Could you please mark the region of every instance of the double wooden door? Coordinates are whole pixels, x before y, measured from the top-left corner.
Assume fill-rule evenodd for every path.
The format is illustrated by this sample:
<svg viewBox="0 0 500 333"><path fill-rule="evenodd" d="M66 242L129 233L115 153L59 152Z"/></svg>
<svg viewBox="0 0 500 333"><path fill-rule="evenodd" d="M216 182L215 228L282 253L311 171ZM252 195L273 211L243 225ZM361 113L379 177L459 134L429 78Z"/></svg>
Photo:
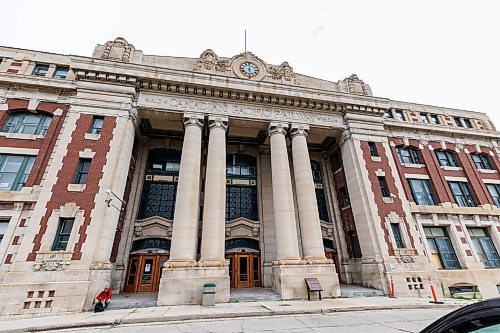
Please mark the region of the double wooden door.
<svg viewBox="0 0 500 333"><path fill-rule="evenodd" d="M338 276L339 282L341 282L341 276L339 259L338 255L336 251L327 251L326 250L325 255L327 259L332 259L334 263L335 268Z"/></svg>
<svg viewBox="0 0 500 333"><path fill-rule="evenodd" d="M230 283L230 288L247 288L260 287L262 286L261 277L260 254L256 253L234 253L226 255L226 260L228 260L229 267Z"/></svg>
<svg viewBox="0 0 500 333"><path fill-rule="evenodd" d="M125 292L154 292L159 290L159 285L162 272L162 266L168 259L168 255L160 254L136 254L134 255L130 255L126 279L124 289Z"/></svg>

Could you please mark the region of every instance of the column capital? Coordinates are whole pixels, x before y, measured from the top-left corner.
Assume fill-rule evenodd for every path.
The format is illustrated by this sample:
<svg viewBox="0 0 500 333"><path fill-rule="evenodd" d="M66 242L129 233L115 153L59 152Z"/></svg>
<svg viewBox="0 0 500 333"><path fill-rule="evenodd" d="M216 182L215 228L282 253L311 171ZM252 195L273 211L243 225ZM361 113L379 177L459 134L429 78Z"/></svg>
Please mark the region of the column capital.
<svg viewBox="0 0 500 333"><path fill-rule="evenodd" d="M214 128L220 128L224 130L224 131L227 130L228 124L228 117L224 116L214 115L210 115L208 118L208 126L210 130Z"/></svg>
<svg viewBox="0 0 500 333"><path fill-rule="evenodd" d="M308 133L310 129L309 125L305 124L292 124L290 130L290 135L292 138L296 136L303 136L307 137Z"/></svg>
<svg viewBox="0 0 500 333"><path fill-rule="evenodd" d="M203 127L204 123L204 116L203 114L187 112L188 113L184 113L183 118L183 122L185 127L190 126L194 126Z"/></svg>
<svg viewBox="0 0 500 333"><path fill-rule="evenodd" d="M284 122L271 122L269 125L269 136L271 136L275 134L279 134L286 135L289 127L289 124Z"/></svg>

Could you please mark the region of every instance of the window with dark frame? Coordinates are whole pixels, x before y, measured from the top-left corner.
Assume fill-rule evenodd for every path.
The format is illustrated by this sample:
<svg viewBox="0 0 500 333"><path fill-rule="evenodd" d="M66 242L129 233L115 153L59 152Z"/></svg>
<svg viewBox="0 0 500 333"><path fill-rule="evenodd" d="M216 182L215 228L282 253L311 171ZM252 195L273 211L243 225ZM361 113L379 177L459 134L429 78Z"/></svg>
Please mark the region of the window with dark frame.
<svg viewBox="0 0 500 333"><path fill-rule="evenodd" d="M348 231L348 234L352 252L353 256L353 258L361 258L362 256L361 250L358 238L356 232L356 231L351 230L353 231Z"/></svg>
<svg viewBox="0 0 500 333"><path fill-rule="evenodd" d="M422 164L421 158L420 157L420 153L417 149L410 147L397 147L396 150L401 163L406 164Z"/></svg>
<svg viewBox="0 0 500 333"><path fill-rule="evenodd" d="M46 114L25 112L16 112L14 113L10 113L5 123L1 130L2 132L11 133L15 133L37 135L45 135L51 123L52 117Z"/></svg>
<svg viewBox="0 0 500 333"><path fill-rule="evenodd" d="M434 114L432 114L430 115L431 123L434 124L440 124L440 120L438 115Z"/></svg>
<svg viewBox="0 0 500 333"><path fill-rule="evenodd" d="M321 166L320 162L311 159L311 167L315 189L316 198L319 216L320 220L328 222L329 221L329 217L326 198L321 170Z"/></svg>
<svg viewBox="0 0 500 333"><path fill-rule="evenodd" d="M54 78L65 79L67 76L69 69L70 68L66 67L57 66L54 72L53 77Z"/></svg>
<svg viewBox="0 0 500 333"><path fill-rule="evenodd" d="M454 117L454 121L456 125L456 126L461 127L463 127L463 125L460 118L458 117Z"/></svg>
<svg viewBox="0 0 500 333"><path fill-rule="evenodd" d="M385 176L377 176L379 184L381 191L383 197L389 197L391 196L389 191Z"/></svg>
<svg viewBox="0 0 500 333"><path fill-rule="evenodd" d="M473 128L473 126L471 120L467 118L463 118L463 121L466 127L469 128Z"/></svg>
<svg viewBox="0 0 500 333"><path fill-rule="evenodd" d="M391 223L391 227L392 231L396 244L395 244L397 248L405 248L404 242L403 241L399 223Z"/></svg>
<svg viewBox="0 0 500 333"><path fill-rule="evenodd" d="M474 153L470 154L474 162L477 169L483 169L494 170L494 169L489 156L485 154L477 153Z"/></svg>
<svg viewBox="0 0 500 333"><path fill-rule="evenodd" d="M404 114L402 110L396 110L396 118L400 121L404 121L406 120Z"/></svg>
<svg viewBox="0 0 500 333"><path fill-rule="evenodd" d="M454 198L457 205L461 207L476 207L477 205L475 200L471 193L468 183L464 182L448 181L448 183Z"/></svg>
<svg viewBox="0 0 500 333"><path fill-rule="evenodd" d="M0 220L0 244L1 244L7 229L8 225L10 221L10 219L7 219L3 218L1 219Z"/></svg>
<svg viewBox="0 0 500 333"><path fill-rule="evenodd" d="M486 184L486 185L494 203L496 206L496 207L500 208L500 184Z"/></svg>
<svg viewBox="0 0 500 333"><path fill-rule="evenodd" d="M350 204L350 200L348 192L346 187L344 186L343 186L339 188L339 189L341 204L341 205L343 208L349 206Z"/></svg>
<svg viewBox="0 0 500 333"><path fill-rule="evenodd" d="M420 118L421 122L425 123L429 123L429 121L427 113L420 113Z"/></svg>
<svg viewBox="0 0 500 333"><path fill-rule="evenodd" d="M370 153L371 156L377 157L379 156L378 151L376 145L376 144L377 143L369 141L371 142L368 142Z"/></svg>
<svg viewBox="0 0 500 333"><path fill-rule="evenodd" d="M431 251L431 255L438 266L438 268L449 269L461 269L461 266L459 262L450 239L449 238L446 229L442 227L424 227L424 231L429 247Z"/></svg>
<svg viewBox="0 0 500 333"><path fill-rule="evenodd" d="M52 247L52 251L66 251L68 243L70 237L74 222L75 218L60 218L59 224L54 242Z"/></svg>
<svg viewBox="0 0 500 333"><path fill-rule="evenodd" d="M500 268L500 257L496 248L486 228L467 228L473 244L474 248L480 259L486 268Z"/></svg>
<svg viewBox="0 0 500 333"><path fill-rule="evenodd" d="M340 156L340 153L338 152L336 152L332 154L331 158L333 170L334 172L338 170L342 167Z"/></svg>
<svg viewBox="0 0 500 333"><path fill-rule="evenodd" d="M82 158L80 158L79 162L74 179L74 184L86 184L89 172L92 159Z"/></svg>
<svg viewBox="0 0 500 333"><path fill-rule="evenodd" d="M257 184L256 171L257 162L254 156L243 154L228 154L226 157L226 178L233 183L226 186L226 205L225 218L227 222L242 217L254 221L258 220Z"/></svg>
<svg viewBox="0 0 500 333"><path fill-rule="evenodd" d="M104 117L100 116L93 116L91 127L89 133L96 134L100 134L102 130L104 119Z"/></svg>
<svg viewBox="0 0 500 333"><path fill-rule="evenodd" d="M436 205L436 199L428 179L415 179L407 178L414 201L418 205Z"/></svg>
<svg viewBox="0 0 500 333"><path fill-rule="evenodd" d="M387 110L385 114L386 116L386 118L391 119L395 118L394 117L392 110Z"/></svg>
<svg viewBox="0 0 500 333"><path fill-rule="evenodd" d="M19 191L25 184L28 178L33 166L35 160L35 156L20 155L0 154L0 190Z"/></svg>
<svg viewBox="0 0 500 333"><path fill-rule="evenodd" d="M458 167L460 166L456 157L456 155L454 152L446 150L436 150L435 153L437 158L440 165L441 166L445 166Z"/></svg>
<svg viewBox="0 0 500 333"><path fill-rule="evenodd" d="M47 73L49 68L49 65L45 64L36 64L34 69L32 73L32 75L44 77Z"/></svg>

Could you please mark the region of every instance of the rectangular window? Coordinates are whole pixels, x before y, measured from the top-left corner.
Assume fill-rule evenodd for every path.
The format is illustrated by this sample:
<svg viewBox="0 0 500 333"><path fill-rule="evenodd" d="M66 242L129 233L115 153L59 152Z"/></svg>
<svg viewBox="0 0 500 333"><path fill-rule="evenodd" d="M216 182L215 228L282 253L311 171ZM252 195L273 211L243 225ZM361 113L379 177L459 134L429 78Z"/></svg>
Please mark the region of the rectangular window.
<svg viewBox="0 0 500 333"><path fill-rule="evenodd" d="M461 267L455 252L452 244L449 238L445 228L441 227L424 227L424 232L433 258L438 268L451 269L460 269Z"/></svg>
<svg viewBox="0 0 500 333"><path fill-rule="evenodd" d="M1 244L7 229L9 222L9 220L1 219L0 220L0 244Z"/></svg>
<svg viewBox="0 0 500 333"><path fill-rule="evenodd" d="M396 110L396 118L400 121L405 121L405 117L403 111L401 110Z"/></svg>
<svg viewBox="0 0 500 333"><path fill-rule="evenodd" d="M471 156L474 162L477 169L486 169L493 170L493 168L492 164L488 155L477 153L472 153Z"/></svg>
<svg viewBox="0 0 500 333"><path fill-rule="evenodd" d="M379 156L378 151L376 145L376 143L374 142L368 142L369 147L371 156L379 157L377 156Z"/></svg>
<svg viewBox="0 0 500 333"><path fill-rule="evenodd" d="M430 117L431 119L431 123L434 124L440 124L440 120L438 115L434 114L433 113Z"/></svg>
<svg viewBox="0 0 500 333"><path fill-rule="evenodd" d="M393 233L397 248L405 248L401 233L400 227L399 223L391 223L391 228Z"/></svg>
<svg viewBox="0 0 500 333"><path fill-rule="evenodd" d="M332 154L332 163L333 171L335 171L339 170L342 166L341 162L340 155L338 152Z"/></svg>
<svg viewBox="0 0 500 333"><path fill-rule="evenodd" d="M463 121L464 122L466 127L469 128L473 128L473 126L471 120L467 118L464 118Z"/></svg>
<svg viewBox="0 0 500 333"><path fill-rule="evenodd" d="M354 258L360 258L363 256L362 255L360 247L359 242L357 235L355 231L349 231L348 234L352 252Z"/></svg>
<svg viewBox="0 0 500 333"><path fill-rule="evenodd" d="M70 237L72 228L74 223L74 218L61 218L59 224L56 236L52 247L52 251L64 251L67 249L67 245Z"/></svg>
<svg viewBox="0 0 500 333"><path fill-rule="evenodd" d="M346 187L341 187L339 188L341 204L342 207L346 207L350 205L350 200L348 192Z"/></svg>
<svg viewBox="0 0 500 333"><path fill-rule="evenodd" d="M488 184L486 185L494 203L496 206L496 207L500 208L500 184Z"/></svg>
<svg viewBox="0 0 500 333"><path fill-rule="evenodd" d="M57 66L54 72L53 76L54 78L65 79L67 76L69 69L68 67L63 67Z"/></svg>
<svg viewBox="0 0 500 333"><path fill-rule="evenodd" d="M398 147L400 148L396 148L401 163L407 164L422 164L419 153L416 149L408 147Z"/></svg>
<svg viewBox="0 0 500 333"><path fill-rule="evenodd" d="M454 152L442 150L436 150L435 153L440 165L443 166L447 166L458 167L459 165Z"/></svg>
<svg viewBox="0 0 500 333"><path fill-rule="evenodd" d="M104 118L105 117L97 116L93 116L92 123L89 133L96 134L100 134L103 126Z"/></svg>
<svg viewBox="0 0 500 333"><path fill-rule="evenodd" d="M500 268L500 258L498 254L497 250L493 242L487 232L486 228L468 228L469 233L475 250L484 266L487 268Z"/></svg>
<svg viewBox="0 0 500 333"><path fill-rule="evenodd" d="M394 117L393 112L392 114L392 110L387 110L385 114L386 116L386 118L391 119L395 118Z"/></svg>
<svg viewBox="0 0 500 333"><path fill-rule="evenodd" d="M453 195L456 202L458 206L463 207L473 207L477 206L475 201L471 193L468 183L464 182L453 182L449 181L448 183Z"/></svg>
<svg viewBox="0 0 500 333"><path fill-rule="evenodd" d="M429 180L425 179L408 179L414 201L418 205L436 205L436 202L434 194L430 185Z"/></svg>
<svg viewBox="0 0 500 333"><path fill-rule="evenodd" d="M74 180L75 185L76 184L86 184L89 171L91 163L91 159L84 159L80 158L79 162Z"/></svg>
<svg viewBox="0 0 500 333"><path fill-rule="evenodd" d="M386 180L387 179L383 176L377 176L378 180L381 191L383 197L390 197L390 194Z"/></svg>
<svg viewBox="0 0 500 333"><path fill-rule="evenodd" d="M35 156L0 154L0 190L6 190L17 191L21 189L25 184L28 178L32 168L35 160Z"/></svg>
<svg viewBox="0 0 500 333"><path fill-rule="evenodd" d="M36 64L32 74L36 76L42 76L40 77L46 76L47 73L49 68L49 65L45 64Z"/></svg>
<svg viewBox="0 0 500 333"><path fill-rule="evenodd" d="M420 113L420 118L421 122L425 123L429 123L429 121L427 113Z"/></svg>
<svg viewBox="0 0 500 333"><path fill-rule="evenodd" d="M454 117L454 121L457 126L459 127L463 127L463 125L460 118L458 117Z"/></svg>
<svg viewBox="0 0 500 333"><path fill-rule="evenodd" d="M36 114L24 112L16 112L10 114L1 130L2 132L13 133L18 133L36 135L45 135L51 123L52 117L48 115L38 113Z"/></svg>

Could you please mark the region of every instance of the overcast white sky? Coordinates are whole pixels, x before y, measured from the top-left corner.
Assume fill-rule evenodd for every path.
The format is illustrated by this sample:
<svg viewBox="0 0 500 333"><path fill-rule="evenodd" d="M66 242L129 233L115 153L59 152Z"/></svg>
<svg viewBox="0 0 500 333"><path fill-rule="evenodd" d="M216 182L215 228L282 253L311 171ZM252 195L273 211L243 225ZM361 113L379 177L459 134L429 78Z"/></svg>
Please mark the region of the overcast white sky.
<svg viewBox="0 0 500 333"><path fill-rule="evenodd" d="M146 54L197 57L207 48L213 49L218 55L229 57L244 51L244 28L248 35L248 49L270 64L279 64L287 60L296 72L333 81L337 81L355 73L372 87L374 95L399 100L485 112L492 118L496 126L500 129L500 112L497 105L500 73L500 1L426 1L325 1L233 1L184 1L111 1L105 0L67 1L17 0L2 3L0 26L0 45L60 53L90 56L95 45L121 36Z"/></svg>

